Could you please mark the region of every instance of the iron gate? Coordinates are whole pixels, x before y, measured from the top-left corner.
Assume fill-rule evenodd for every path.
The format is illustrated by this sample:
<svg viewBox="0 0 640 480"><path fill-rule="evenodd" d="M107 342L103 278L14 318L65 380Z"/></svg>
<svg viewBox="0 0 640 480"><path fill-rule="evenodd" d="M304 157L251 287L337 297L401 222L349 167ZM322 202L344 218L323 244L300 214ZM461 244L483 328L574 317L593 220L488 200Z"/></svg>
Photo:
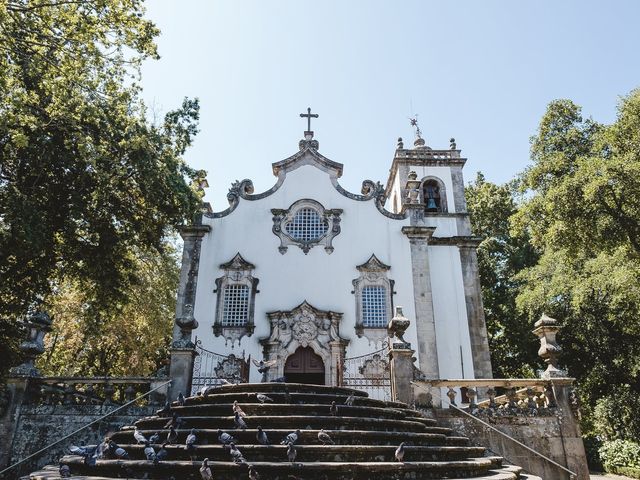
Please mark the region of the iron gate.
<svg viewBox="0 0 640 480"><path fill-rule="evenodd" d="M191 394L195 395L202 387L222 384L227 383L247 383L249 378L250 358L244 359L244 351L241 357L232 354L228 355L224 355L210 351L202 347L200 341L198 340L195 348L197 353L194 363L192 382Z"/></svg>
<svg viewBox="0 0 640 480"><path fill-rule="evenodd" d="M384 342L383 347L379 350L363 355L344 359L343 364L339 366L341 371L339 376L342 380L342 386L356 389L364 391L368 393L370 398L382 400L391 400L391 384L388 354L388 343Z"/></svg>

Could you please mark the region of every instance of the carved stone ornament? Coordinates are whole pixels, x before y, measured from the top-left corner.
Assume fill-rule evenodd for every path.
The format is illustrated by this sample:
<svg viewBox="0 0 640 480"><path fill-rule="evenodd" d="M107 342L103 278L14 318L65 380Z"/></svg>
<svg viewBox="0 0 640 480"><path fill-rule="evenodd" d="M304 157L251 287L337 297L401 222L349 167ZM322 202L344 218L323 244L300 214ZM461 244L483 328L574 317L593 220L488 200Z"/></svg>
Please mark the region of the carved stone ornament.
<svg viewBox="0 0 640 480"><path fill-rule="evenodd" d="M217 297L215 321L213 325L213 332L216 337L222 336L226 339L225 346L230 342L232 348L244 336L251 336L255 328L254 320L255 296L259 291L257 287L260 280L253 277L252 272L255 266L243 258L238 252L231 260L220 265L225 274L215 280ZM224 297L226 288L242 288L248 293L244 307L246 311L246 319L238 324L230 324L225 321L225 304Z"/></svg>
<svg viewBox="0 0 640 480"><path fill-rule="evenodd" d="M28 335L27 339L22 342L19 347L25 358L24 363L11 369L11 374L19 376L38 376L39 372L35 366L36 358L45 352L44 339L45 335L52 330L52 320L48 314L44 312L36 312L28 317L24 322Z"/></svg>
<svg viewBox="0 0 640 480"><path fill-rule="evenodd" d="M395 315L390 321L388 325L388 331L390 336L397 338L401 342L393 343L394 348L406 349L410 349L410 344L404 340L404 334L408 328L410 324L410 320L404 317L401 305L395 308Z"/></svg>
<svg viewBox="0 0 640 480"><path fill-rule="evenodd" d="M391 267L381 262L373 253L366 262L355 267L360 272L360 276L352 281L356 303L356 318L355 327L356 335L360 338L364 337L368 339L370 343L377 344L388 338L387 328L387 324L393 310L393 295L394 281L387 277L387 273ZM365 325L364 319L363 298L363 290L367 287L379 287L384 288L385 296L385 306L386 308L384 325L376 326Z"/></svg>
<svg viewBox="0 0 640 480"><path fill-rule="evenodd" d="M288 356L292 355L300 347L309 347L323 359L326 375L333 375L334 366L340 358L344 358L344 351L348 340L341 338L339 334L339 329L342 313L316 309L306 301L289 311L277 311L267 313L271 328L271 333L269 337L261 339L259 343L263 345L265 361L277 360L277 364L268 374L273 378L281 377L284 372L284 365ZM326 381L335 381L332 377Z"/></svg>
<svg viewBox="0 0 640 480"><path fill-rule="evenodd" d="M389 374L389 363L379 354L374 354L373 357L365 361L362 367L359 368L360 374L368 378L376 378L387 377Z"/></svg>
<svg viewBox="0 0 640 480"><path fill-rule="evenodd" d="M217 367L214 368L214 371L217 377L217 378L232 379L236 378L239 380L241 379L243 366L244 361L233 354L230 354L228 357L218 363Z"/></svg>
<svg viewBox="0 0 640 480"><path fill-rule="evenodd" d="M309 199L303 199L294 203L287 209L271 209L274 223L272 229L273 233L280 238L279 252L284 255L290 245L299 246L306 255L311 248L317 245L323 245L326 252L330 254L334 249L332 245L333 238L340 233L341 209L325 209L319 202Z"/></svg>
<svg viewBox="0 0 640 480"><path fill-rule="evenodd" d="M562 377L567 376L567 372L558 368L558 357L562 350L561 346L557 343L556 334L560 329L557 320L543 314L539 320L534 325L533 334L539 338L540 342L540 347L537 354L547 363L547 369L541 375L542 378Z"/></svg>

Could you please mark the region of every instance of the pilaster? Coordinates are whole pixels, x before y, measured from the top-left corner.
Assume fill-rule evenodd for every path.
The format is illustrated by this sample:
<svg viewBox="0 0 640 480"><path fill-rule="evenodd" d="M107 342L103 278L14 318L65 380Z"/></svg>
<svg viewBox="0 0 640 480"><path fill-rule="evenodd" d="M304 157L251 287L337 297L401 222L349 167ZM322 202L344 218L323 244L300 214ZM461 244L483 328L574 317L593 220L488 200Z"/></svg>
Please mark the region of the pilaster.
<svg viewBox="0 0 640 480"><path fill-rule="evenodd" d="M481 292L476 249L479 241L473 239L459 239L458 247L460 255L464 291L473 364L475 378L492 378L492 372L489 347Z"/></svg>
<svg viewBox="0 0 640 480"><path fill-rule="evenodd" d="M411 405L413 402L413 388L412 384L414 371L413 358L414 350L407 348L410 344L403 342L392 343L389 354L390 361L391 389L392 400L402 402Z"/></svg>
<svg viewBox="0 0 640 480"><path fill-rule="evenodd" d="M439 378L439 372L435 324L428 252L428 243L436 227L416 226L404 226L401 231L409 238L411 253L416 328L418 343L418 362L420 370L428 378Z"/></svg>

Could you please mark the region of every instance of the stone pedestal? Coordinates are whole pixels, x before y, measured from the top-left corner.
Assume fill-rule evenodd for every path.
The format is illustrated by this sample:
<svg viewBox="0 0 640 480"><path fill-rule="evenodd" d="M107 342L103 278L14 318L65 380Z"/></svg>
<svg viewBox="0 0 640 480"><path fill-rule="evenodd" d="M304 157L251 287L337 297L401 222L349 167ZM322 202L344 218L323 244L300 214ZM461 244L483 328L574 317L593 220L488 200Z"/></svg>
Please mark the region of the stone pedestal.
<svg viewBox="0 0 640 480"><path fill-rule="evenodd" d="M171 359L169 375L172 381L168 391L168 400L175 401L180 391L186 396L190 396L194 361L196 354L195 348L186 348L174 348L170 349L170 353Z"/></svg>
<svg viewBox="0 0 640 480"><path fill-rule="evenodd" d="M414 369L413 358L414 350L410 349L410 344L401 342L392 344L389 352L390 362L391 388L391 395L393 400L403 402L409 404L413 404L413 387L411 383L413 380Z"/></svg>

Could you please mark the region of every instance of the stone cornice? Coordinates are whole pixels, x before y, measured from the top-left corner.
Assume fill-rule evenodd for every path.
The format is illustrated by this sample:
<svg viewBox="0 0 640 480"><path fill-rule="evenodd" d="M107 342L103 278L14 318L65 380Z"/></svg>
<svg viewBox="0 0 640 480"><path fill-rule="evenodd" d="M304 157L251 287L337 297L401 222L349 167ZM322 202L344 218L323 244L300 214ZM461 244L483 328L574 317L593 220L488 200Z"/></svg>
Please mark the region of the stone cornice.
<svg viewBox="0 0 640 480"><path fill-rule="evenodd" d="M281 172L286 174L302 165L313 164L322 170L333 175L338 178L342 176L343 170L343 164L330 160L322 155L314 149L307 146L300 151L284 160L272 164L272 171L275 176L279 176Z"/></svg>
<svg viewBox="0 0 640 480"><path fill-rule="evenodd" d="M432 236L437 227L419 226L404 226L401 230L403 234L407 236L410 239L423 239L428 240L433 238Z"/></svg>
<svg viewBox="0 0 640 480"><path fill-rule="evenodd" d="M207 225L188 225L184 226L178 227L178 230L182 238L191 237L193 236L200 237L204 236L205 234L211 231L211 226Z"/></svg>
<svg viewBox="0 0 640 480"><path fill-rule="evenodd" d="M429 246L456 246L466 248L476 248L480 244L482 240L480 237L466 236L453 236L451 237L432 237L429 242Z"/></svg>

